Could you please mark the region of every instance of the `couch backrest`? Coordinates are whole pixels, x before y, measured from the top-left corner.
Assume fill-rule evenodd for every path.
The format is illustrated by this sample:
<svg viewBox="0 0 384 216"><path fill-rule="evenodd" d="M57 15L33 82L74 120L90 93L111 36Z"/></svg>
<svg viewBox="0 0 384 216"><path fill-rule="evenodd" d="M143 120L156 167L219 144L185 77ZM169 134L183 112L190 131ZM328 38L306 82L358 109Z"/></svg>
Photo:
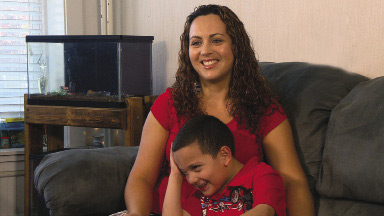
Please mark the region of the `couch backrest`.
<svg viewBox="0 0 384 216"><path fill-rule="evenodd" d="M317 197L316 185L322 160L327 127L330 116L332 111L336 106L356 85L369 79L363 76L356 74L347 72L341 69L324 65L317 65L300 62L287 62L285 63L260 63L262 73L270 83L280 98L279 100L291 124L295 143L299 158L301 162L308 179L310 188L316 200Z"/></svg>
<svg viewBox="0 0 384 216"><path fill-rule="evenodd" d="M317 189L322 196L333 198L371 202L384 205L384 173L383 169L384 163L384 77L380 77L360 84L356 87L336 106L331 115L327 131L324 149L323 162L320 171L320 176Z"/></svg>

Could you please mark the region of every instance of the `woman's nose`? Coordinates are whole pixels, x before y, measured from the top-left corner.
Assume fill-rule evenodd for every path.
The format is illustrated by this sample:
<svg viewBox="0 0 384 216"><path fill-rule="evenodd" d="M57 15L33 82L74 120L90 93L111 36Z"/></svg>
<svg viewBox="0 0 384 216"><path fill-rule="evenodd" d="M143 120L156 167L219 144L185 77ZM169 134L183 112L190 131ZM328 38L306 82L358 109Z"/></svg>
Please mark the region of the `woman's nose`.
<svg viewBox="0 0 384 216"><path fill-rule="evenodd" d="M201 53L203 56L206 56L212 53L212 45L209 43L203 43Z"/></svg>

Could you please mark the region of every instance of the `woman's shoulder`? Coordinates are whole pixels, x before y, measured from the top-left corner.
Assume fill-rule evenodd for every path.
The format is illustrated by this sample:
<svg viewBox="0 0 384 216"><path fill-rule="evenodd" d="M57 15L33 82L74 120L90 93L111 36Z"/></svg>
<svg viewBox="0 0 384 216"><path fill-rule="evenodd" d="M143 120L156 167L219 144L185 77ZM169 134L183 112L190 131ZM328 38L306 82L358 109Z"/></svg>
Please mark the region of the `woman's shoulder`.
<svg viewBox="0 0 384 216"><path fill-rule="evenodd" d="M261 125L260 126L262 137L264 137L275 128L284 121L287 117L281 105L276 101L272 102L263 116L261 116L260 121Z"/></svg>
<svg viewBox="0 0 384 216"><path fill-rule="evenodd" d="M278 113L278 114L285 115L285 113L282 107L278 101L274 99L270 102L270 103L267 109L264 114L265 116L269 116L274 115Z"/></svg>
<svg viewBox="0 0 384 216"><path fill-rule="evenodd" d="M167 88L165 92L163 93L166 94L172 94L173 89L171 88Z"/></svg>
<svg viewBox="0 0 384 216"><path fill-rule="evenodd" d="M171 117L174 115L175 111L173 106L172 93L172 89L171 88L167 88L165 92L159 95L155 102L154 103L151 108L151 111L154 116L157 120L165 129L170 130L171 126L170 121L171 123Z"/></svg>
<svg viewBox="0 0 384 216"><path fill-rule="evenodd" d="M164 103L164 102L169 103L167 102L172 101L172 88L168 88L164 91L166 92L164 92L158 96L155 103L157 102L161 102L160 101Z"/></svg>
<svg viewBox="0 0 384 216"><path fill-rule="evenodd" d="M158 96L154 103L152 107L154 106L156 107L161 106L161 107L165 106L169 106L170 109L173 105L172 94L172 88L167 88L163 93Z"/></svg>
<svg viewBox="0 0 384 216"><path fill-rule="evenodd" d="M172 90L174 89L170 88L166 88L165 92L160 95L163 95L167 97L172 97Z"/></svg>

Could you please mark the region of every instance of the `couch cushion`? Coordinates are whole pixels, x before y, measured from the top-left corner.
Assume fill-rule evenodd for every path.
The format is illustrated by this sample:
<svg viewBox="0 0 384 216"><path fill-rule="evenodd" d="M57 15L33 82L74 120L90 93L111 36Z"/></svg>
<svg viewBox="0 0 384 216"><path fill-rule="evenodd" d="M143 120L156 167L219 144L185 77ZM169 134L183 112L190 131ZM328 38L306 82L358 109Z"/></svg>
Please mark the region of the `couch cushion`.
<svg viewBox="0 0 384 216"><path fill-rule="evenodd" d="M336 198L341 198L374 202L384 204L384 174L383 170L384 162L384 77L380 77L360 84L349 93L338 105L332 112L327 133L322 165L318 187L319 192L324 196Z"/></svg>
<svg viewBox="0 0 384 216"><path fill-rule="evenodd" d="M384 206L379 204L364 202L345 200L332 199L321 197L320 200L320 206L318 216L382 216L384 212Z"/></svg>
<svg viewBox="0 0 384 216"><path fill-rule="evenodd" d="M288 62L286 63L261 63L261 69L262 73L270 82L272 86L280 97L280 102L291 124L295 143L299 158L307 176L312 193L316 195L315 189L322 157L326 131L328 122L331 112L338 103L359 83L369 79L357 74L350 73L338 68L322 65L317 65L299 62Z"/></svg>
<svg viewBox="0 0 384 216"><path fill-rule="evenodd" d="M124 198L124 190L127 178L134 162L137 153L138 147L111 147L113 148L89 149L75 149L49 154L43 159L35 171L35 182L36 188L40 194L43 194L51 215L105 215L125 209Z"/></svg>

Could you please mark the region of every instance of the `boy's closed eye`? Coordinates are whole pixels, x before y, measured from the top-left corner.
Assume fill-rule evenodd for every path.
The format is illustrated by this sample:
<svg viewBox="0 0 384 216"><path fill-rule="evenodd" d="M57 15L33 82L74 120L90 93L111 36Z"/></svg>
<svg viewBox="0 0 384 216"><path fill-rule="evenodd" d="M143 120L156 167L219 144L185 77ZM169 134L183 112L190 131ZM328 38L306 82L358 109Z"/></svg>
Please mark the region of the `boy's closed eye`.
<svg viewBox="0 0 384 216"><path fill-rule="evenodd" d="M201 166L203 165L192 165L191 167L190 165L190 170L194 172L200 172L201 170ZM188 172L184 170L180 169L179 169L182 175L184 176L188 176Z"/></svg>
<svg viewBox="0 0 384 216"><path fill-rule="evenodd" d="M191 170L197 172L201 170L201 165L193 165L192 167L191 165Z"/></svg>

